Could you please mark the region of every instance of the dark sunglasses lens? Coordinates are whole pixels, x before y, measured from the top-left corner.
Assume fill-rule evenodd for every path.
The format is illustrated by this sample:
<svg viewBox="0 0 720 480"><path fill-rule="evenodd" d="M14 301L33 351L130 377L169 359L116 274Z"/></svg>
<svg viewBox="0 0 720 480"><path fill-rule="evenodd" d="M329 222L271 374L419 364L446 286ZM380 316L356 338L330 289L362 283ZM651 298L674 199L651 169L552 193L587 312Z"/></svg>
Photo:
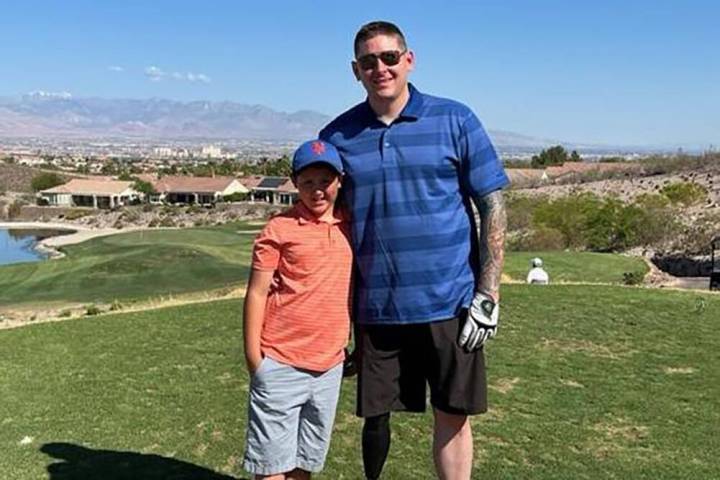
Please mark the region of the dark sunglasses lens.
<svg viewBox="0 0 720 480"><path fill-rule="evenodd" d="M384 51L379 56L383 63L387 66L393 66L398 64L400 59L400 52L396 51Z"/></svg>
<svg viewBox="0 0 720 480"><path fill-rule="evenodd" d="M368 54L357 58L357 62L362 69L367 70L374 68L376 65L377 59L374 54Z"/></svg>

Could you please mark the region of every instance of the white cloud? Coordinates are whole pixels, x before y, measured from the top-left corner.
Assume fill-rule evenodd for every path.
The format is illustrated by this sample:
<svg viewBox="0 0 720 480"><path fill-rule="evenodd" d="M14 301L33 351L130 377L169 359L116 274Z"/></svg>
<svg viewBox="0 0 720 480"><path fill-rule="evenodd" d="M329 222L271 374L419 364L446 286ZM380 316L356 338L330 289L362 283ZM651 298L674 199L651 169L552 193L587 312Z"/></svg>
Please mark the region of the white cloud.
<svg viewBox="0 0 720 480"><path fill-rule="evenodd" d="M31 97L38 98L43 98L64 99L68 99L72 98L72 94L66 91L58 92L52 92L40 90L36 90L28 93L27 95Z"/></svg>
<svg viewBox="0 0 720 480"><path fill-rule="evenodd" d="M161 80L167 75L164 71L159 68L155 66L149 66L144 71L146 76L152 81L156 82Z"/></svg>
<svg viewBox="0 0 720 480"><path fill-rule="evenodd" d="M186 72L188 73L178 72L167 72L156 66L150 66L145 68L144 73L151 81L158 82L166 78L179 81L187 81L193 83L203 83L207 84L211 82L210 77L202 73Z"/></svg>
<svg viewBox="0 0 720 480"><path fill-rule="evenodd" d="M123 67L115 65L114 65L107 67L109 71L116 72L124 72L125 70Z"/></svg>

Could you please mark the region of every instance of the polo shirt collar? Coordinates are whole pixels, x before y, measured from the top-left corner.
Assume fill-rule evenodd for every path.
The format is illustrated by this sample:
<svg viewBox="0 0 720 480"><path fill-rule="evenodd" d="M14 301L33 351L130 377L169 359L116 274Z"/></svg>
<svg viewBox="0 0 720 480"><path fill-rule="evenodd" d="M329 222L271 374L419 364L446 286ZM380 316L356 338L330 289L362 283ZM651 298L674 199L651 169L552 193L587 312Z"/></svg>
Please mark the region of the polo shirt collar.
<svg viewBox="0 0 720 480"><path fill-rule="evenodd" d="M299 200L295 205L295 209L298 215L297 216L298 224L300 225L311 224L309 223L318 224L324 223L334 225L342 222L343 220L335 215L332 219L328 221L320 220L312 214L306 206Z"/></svg>

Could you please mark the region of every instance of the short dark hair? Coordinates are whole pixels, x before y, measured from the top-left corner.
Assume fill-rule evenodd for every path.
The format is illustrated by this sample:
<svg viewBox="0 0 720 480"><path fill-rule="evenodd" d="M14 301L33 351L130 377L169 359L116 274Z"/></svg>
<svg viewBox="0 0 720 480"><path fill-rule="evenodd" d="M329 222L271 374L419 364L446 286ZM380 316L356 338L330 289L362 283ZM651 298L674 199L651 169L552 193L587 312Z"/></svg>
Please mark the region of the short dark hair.
<svg viewBox="0 0 720 480"><path fill-rule="evenodd" d="M357 33L354 40L354 53L357 54L362 43L376 36L381 35L393 36L397 38L400 45L403 49L407 48L405 37L399 28L395 24L384 21L373 21L362 26Z"/></svg>

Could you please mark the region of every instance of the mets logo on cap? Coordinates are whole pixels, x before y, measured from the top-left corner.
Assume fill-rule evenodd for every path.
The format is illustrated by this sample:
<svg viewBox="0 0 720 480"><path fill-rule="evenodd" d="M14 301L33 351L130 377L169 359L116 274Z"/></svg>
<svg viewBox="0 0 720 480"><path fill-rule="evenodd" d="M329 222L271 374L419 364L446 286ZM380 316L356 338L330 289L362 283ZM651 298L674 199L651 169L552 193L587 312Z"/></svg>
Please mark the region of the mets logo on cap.
<svg viewBox="0 0 720 480"><path fill-rule="evenodd" d="M316 155L322 155L326 150L325 144L321 141L317 140L317 141L312 142L311 146L312 152Z"/></svg>

